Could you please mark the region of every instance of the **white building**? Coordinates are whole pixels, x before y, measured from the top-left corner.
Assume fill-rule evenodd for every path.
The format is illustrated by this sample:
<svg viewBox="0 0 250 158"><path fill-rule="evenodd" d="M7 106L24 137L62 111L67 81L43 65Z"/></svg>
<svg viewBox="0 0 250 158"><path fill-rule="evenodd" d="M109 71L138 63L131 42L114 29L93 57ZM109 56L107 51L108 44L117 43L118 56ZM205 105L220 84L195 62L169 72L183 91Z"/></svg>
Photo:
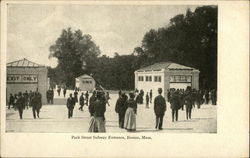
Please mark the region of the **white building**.
<svg viewBox="0 0 250 158"><path fill-rule="evenodd" d="M153 96L155 96L159 93L157 91L159 87L163 89L163 93L166 98L167 94L167 90L171 88L182 89L186 89L187 85L195 89L199 89L199 70L189 67L171 62L160 62L152 65L147 66L135 71L135 88L139 90L143 89L145 93L145 94L151 90L152 88Z"/></svg>
<svg viewBox="0 0 250 158"><path fill-rule="evenodd" d="M78 89L79 87L81 91L93 91L95 88L96 83L93 77L92 77L88 75L84 74L85 75L80 76L75 79L75 85Z"/></svg>
<svg viewBox="0 0 250 158"><path fill-rule="evenodd" d="M7 64L7 74L6 78L7 86L7 94L8 98L11 92L13 95L18 93L20 92L24 93L27 89L28 92L31 91L35 92L37 89L42 95L42 101L44 105L46 102L46 91L48 90L49 84L49 80L47 76L48 70L46 66L35 63L28 60L24 58L24 59L8 63Z"/></svg>

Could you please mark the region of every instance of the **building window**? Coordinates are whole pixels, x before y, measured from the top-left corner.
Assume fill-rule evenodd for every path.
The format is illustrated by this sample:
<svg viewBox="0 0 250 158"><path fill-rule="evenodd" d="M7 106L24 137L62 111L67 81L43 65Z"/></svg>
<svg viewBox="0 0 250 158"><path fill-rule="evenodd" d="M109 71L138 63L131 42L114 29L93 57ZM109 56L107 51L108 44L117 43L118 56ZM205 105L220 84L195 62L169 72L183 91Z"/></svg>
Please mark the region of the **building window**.
<svg viewBox="0 0 250 158"><path fill-rule="evenodd" d="M139 81L143 81L144 80L143 76L139 76L138 79Z"/></svg>
<svg viewBox="0 0 250 158"><path fill-rule="evenodd" d="M151 83L152 79L152 76L149 76L149 80Z"/></svg>
<svg viewBox="0 0 250 158"><path fill-rule="evenodd" d="M161 82L161 76L154 76L154 81L157 82Z"/></svg>
<svg viewBox="0 0 250 158"><path fill-rule="evenodd" d="M92 81L89 81L90 84L92 84Z"/></svg>

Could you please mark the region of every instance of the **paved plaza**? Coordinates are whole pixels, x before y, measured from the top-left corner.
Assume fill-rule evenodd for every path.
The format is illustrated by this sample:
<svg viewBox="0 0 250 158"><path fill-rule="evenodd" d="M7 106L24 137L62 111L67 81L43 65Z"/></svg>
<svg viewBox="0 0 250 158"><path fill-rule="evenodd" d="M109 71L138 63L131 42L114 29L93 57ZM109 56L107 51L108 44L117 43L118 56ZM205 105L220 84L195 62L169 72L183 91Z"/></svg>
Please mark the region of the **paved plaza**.
<svg viewBox="0 0 250 158"><path fill-rule="evenodd" d="M68 119L67 115L66 100L61 95L59 98L55 92L55 105L43 105L41 110L39 119L33 119L32 108L24 110L23 118L21 121L19 118L18 112L13 109L6 109L6 132L19 132L42 133L67 133L71 132L76 133L84 133L88 131L89 123L90 119L90 115L88 111L88 108L85 104L84 111L78 110L79 104L75 106L73 118ZM151 104L149 109L145 108L145 104L138 104L137 117L136 115L137 132L163 132L174 133L178 132L185 133L216 133L217 129L217 107L210 104L201 106L201 109L194 108L192 112L192 120L186 120L186 116L185 111L179 110L179 122L172 122L170 105L171 104L167 103L167 111L164 118L163 125L163 130L159 131L154 129L155 123L155 117L153 108L153 104ZM110 94L111 99L110 102L110 106L108 106L105 114L106 120L106 128L107 132L123 133L128 131L118 128L118 116L115 112L115 105L118 95L116 94Z"/></svg>

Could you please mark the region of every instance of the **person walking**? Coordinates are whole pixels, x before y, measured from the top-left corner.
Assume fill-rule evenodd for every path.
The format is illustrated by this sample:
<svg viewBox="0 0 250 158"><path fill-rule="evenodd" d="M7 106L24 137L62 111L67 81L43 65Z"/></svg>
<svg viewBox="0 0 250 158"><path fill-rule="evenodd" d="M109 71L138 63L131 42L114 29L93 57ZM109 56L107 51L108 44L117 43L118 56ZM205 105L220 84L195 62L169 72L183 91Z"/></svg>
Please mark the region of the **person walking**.
<svg viewBox="0 0 250 158"><path fill-rule="evenodd" d="M83 111L84 101L84 93L82 93L80 97L79 102L80 105L79 110Z"/></svg>
<svg viewBox="0 0 250 158"><path fill-rule="evenodd" d="M146 108L149 108L149 99L150 99L147 91L146 98Z"/></svg>
<svg viewBox="0 0 250 158"><path fill-rule="evenodd" d="M171 108L172 112L172 122L173 122L175 121L173 120L178 121L178 111L181 107L181 105L182 107L180 98L179 93L179 91L175 90L177 91L172 92L170 99Z"/></svg>
<svg viewBox="0 0 250 158"><path fill-rule="evenodd" d="M28 91L26 89L25 93L23 93L24 100L26 109L28 109L29 105L28 104L28 99L29 95L28 97Z"/></svg>
<svg viewBox="0 0 250 158"><path fill-rule="evenodd" d="M89 95L88 90L85 94L86 105L88 106L89 99Z"/></svg>
<svg viewBox="0 0 250 158"><path fill-rule="evenodd" d="M109 92L106 92L105 97L105 103L109 106L110 106L109 101L110 99Z"/></svg>
<svg viewBox="0 0 250 158"><path fill-rule="evenodd" d="M24 118L23 117L23 111L25 108L25 102L24 97L23 97L21 92L19 92L16 103L16 106L18 110L20 119Z"/></svg>
<svg viewBox="0 0 250 158"><path fill-rule="evenodd" d="M156 117L156 123L155 128L160 130L164 129L162 127L163 122L163 118L165 114L166 108L166 101L164 97L162 95L162 88L159 88L158 91L158 96L155 97L154 102L154 110Z"/></svg>
<svg viewBox="0 0 250 158"><path fill-rule="evenodd" d="M96 91L93 91L91 98L90 96L89 105L89 110L90 116L93 116L94 115L94 111L93 104L96 99ZM85 94L85 96L86 96L86 95Z"/></svg>
<svg viewBox="0 0 250 158"><path fill-rule="evenodd" d="M75 100L76 102L75 98L72 97L72 94L70 94L69 98L67 100L68 116L68 118L74 117L73 116L73 111L75 104Z"/></svg>
<svg viewBox="0 0 250 158"><path fill-rule="evenodd" d="M61 90L60 86L57 90L58 94L59 97L60 95Z"/></svg>
<svg viewBox="0 0 250 158"><path fill-rule="evenodd" d="M65 98L67 90L66 87L63 89L63 93L64 97Z"/></svg>
<svg viewBox="0 0 250 158"><path fill-rule="evenodd" d="M136 129L136 120L137 108L137 104L135 100L134 99L135 96L134 93L129 93L129 97L131 97L126 101L125 105L127 106L126 114L125 112L124 128L128 131L130 132L131 131L135 131Z"/></svg>
<svg viewBox="0 0 250 158"><path fill-rule="evenodd" d="M92 118L91 117L90 126L88 132L95 132L102 133L106 132L105 121L104 114L106 110L105 105L105 101L103 101L102 97L103 97L101 92L97 92L96 100L95 100L93 104L93 108L94 114Z"/></svg>
<svg viewBox="0 0 250 158"><path fill-rule="evenodd" d="M187 91L186 94L187 94L185 98L185 104L186 108L185 106L186 110L186 117L187 121L189 119L191 119L192 107L193 109L192 100L192 95L190 91Z"/></svg>
<svg viewBox="0 0 250 158"><path fill-rule="evenodd" d="M40 110L42 106L41 98L42 99L40 92L39 94L39 92L35 92L33 96L31 98L31 103L33 115L33 117L35 120L37 116L37 118L41 117L39 116Z"/></svg>
<svg viewBox="0 0 250 158"><path fill-rule="evenodd" d="M75 90L74 95L75 103L78 103L78 94L77 90Z"/></svg>
<svg viewBox="0 0 250 158"><path fill-rule="evenodd" d="M14 107L14 97L11 92L10 95L8 104L8 108L9 110L12 104L12 107Z"/></svg>
<svg viewBox="0 0 250 158"><path fill-rule="evenodd" d="M124 119L127 107L126 107L125 103L127 98L126 99L126 94L124 93L120 94L119 93L119 97L116 103L115 110L117 114L118 112L119 120L119 126L120 128L124 128Z"/></svg>
<svg viewBox="0 0 250 158"><path fill-rule="evenodd" d="M152 95L152 90L151 88L149 96L150 98L150 103L152 103L152 99L153 93Z"/></svg>

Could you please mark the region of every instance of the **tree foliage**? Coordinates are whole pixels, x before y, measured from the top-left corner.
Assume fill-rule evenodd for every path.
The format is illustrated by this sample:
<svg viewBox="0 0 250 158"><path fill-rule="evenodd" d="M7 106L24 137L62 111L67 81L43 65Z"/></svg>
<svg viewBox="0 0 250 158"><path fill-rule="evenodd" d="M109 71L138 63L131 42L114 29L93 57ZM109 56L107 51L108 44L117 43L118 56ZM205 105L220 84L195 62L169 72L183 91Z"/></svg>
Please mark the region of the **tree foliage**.
<svg viewBox="0 0 250 158"><path fill-rule="evenodd" d="M79 30L78 30L74 32L69 28L63 30L60 36L52 46L50 46L50 58L53 57L57 58L58 62L58 64L56 68L60 73L63 77L60 78L58 75L55 79L58 84L64 83L69 87L73 87L74 85L74 79L79 76L85 73L91 73L91 72L95 66L96 60L97 62L97 57L100 53L99 47L93 42L90 35L83 35L81 31Z"/></svg>
<svg viewBox="0 0 250 158"><path fill-rule="evenodd" d="M200 88L217 88L217 6L203 6L196 8L194 12L193 12L188 9L185 14L179 14L170 19L169 25L161 28L149 30L144 36L140 47L135 47L131 55L119 55L117 52L113 58L104 55L100 57L100 50L92 40L90 35L82 35L82 31L78 30L73 33L70 28L63 30L61 36L56 40L55 44L50 47L51 52L50 57L54 57L58 59L58 65L53 72L51 69L49 73L57 84L66 83L67 86L74 87L74 78L85 73L92 74L97 82L107 89L134 89L134 71L138 68L162 61L170 61L196 68L200 70Z"/></svg>

